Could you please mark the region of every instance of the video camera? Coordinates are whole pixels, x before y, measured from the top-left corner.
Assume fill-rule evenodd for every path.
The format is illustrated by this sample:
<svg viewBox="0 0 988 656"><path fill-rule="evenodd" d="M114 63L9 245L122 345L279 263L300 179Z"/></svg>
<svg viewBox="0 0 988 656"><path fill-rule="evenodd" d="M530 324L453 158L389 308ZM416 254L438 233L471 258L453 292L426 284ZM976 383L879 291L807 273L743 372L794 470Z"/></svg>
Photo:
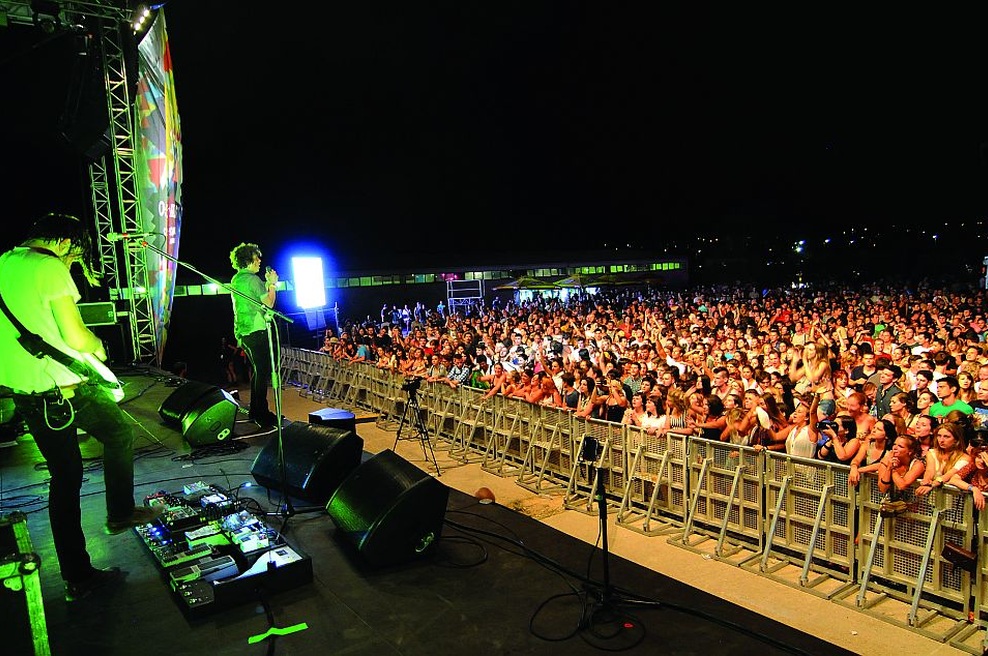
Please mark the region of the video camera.
<svg viewBox="0 0 988 656"><path fill-rule="evenodd" d="M816 430L819 431L828 430L826 429L832 430L836 433L838 430L838 423L833 420L824 420L816 423Z"/></svg>
<svg viewBox="0 0 988 656"><path fill-rule="evenodd" d="M586 462L588 463L597 461L600 457L602 452L602 446L596 438L588 434L584 438L580 455L580 462Z"/></svg>
<svg viewBox="0 0 988 656"><path fill-rule="evenodd" d="M401 386L401 390L408 392L413 392L417 391L420 387L422 381L422 377L409 377L411 378L406 378L404 382Z"/></svg>

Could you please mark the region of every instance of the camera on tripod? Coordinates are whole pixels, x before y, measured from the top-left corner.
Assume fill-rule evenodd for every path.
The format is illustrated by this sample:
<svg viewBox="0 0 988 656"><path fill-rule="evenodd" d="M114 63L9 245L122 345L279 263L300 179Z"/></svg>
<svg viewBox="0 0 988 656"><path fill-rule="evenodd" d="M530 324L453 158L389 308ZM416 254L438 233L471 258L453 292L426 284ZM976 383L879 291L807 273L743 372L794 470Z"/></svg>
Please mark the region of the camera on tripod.
<svg viewBox="0 0 988 656"><path fill-rule="evenodd" d="M591 463L597 461L600 457L602 453L602 446L596 438L589 434L584 436L582 447L579 458L580 462Z"/></svg>
<svg viewBox="0 0 988 656"><path fill-rule="evenodd" d="M409 378L406 378L404 383L401 386L401 390L411 393L417 391L420 387L422 378L418 377L413 377Z"/></svg>

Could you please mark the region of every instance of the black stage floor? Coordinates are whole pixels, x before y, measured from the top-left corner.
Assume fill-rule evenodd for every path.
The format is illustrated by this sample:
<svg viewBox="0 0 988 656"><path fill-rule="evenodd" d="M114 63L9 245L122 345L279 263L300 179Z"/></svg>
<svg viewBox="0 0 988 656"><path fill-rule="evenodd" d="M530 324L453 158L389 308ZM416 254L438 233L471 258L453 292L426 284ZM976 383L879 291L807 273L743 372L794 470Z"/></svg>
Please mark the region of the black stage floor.
<svg viewBox="0 0 988 656"><path fill-rule="evenodd" d="M250 592L229 607L192 620L183 613L141 537L135 531L113 536L103 535L104 507L98 443L80 435L84 455L93 456L83 488L84 525L96 566L119 566L127 572L126 582L73 604L66 603L51 540L45 504L47 474L32 440L24 435L16 446L0 450L2 512L24 511L35 550L42 559L41 579L50 647L56 655L213 654L576 654L641 649L664 654L851 653L618 557L609 557L609 597L626 621L616 621L595 602L603 588L602 551L499 504L481 505L472 497L451 489L442 536L425 555L385 568L371 568L338 533L332 518L323 510L280 517L277 491L254 486L246 491L274 515L266 520L273 528L283 528L286 543L312 559L313 581L259 599ZM122 405L134 419L137 439L136 478L138 498L201 481L230 490L254 481L250 466L270 435L239 439L193 454L179 431L163 422L156 409L174 390L174 379L162 371L117 372L129 393ZM248 639L273 627L289 628L304 623L306 629L249 645ZM254 425L241 423L238 433ZM296 500L295 509L310 505Z"/></svg>

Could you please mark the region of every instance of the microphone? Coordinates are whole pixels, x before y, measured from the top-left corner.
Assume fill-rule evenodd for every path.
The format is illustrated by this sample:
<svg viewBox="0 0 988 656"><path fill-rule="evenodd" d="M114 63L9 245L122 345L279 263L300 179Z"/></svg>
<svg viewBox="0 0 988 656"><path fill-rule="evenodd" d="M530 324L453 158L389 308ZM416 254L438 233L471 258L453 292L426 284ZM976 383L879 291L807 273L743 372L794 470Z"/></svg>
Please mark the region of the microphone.
<svg viewBox="0 0 988 656"><path fill-rule="evenodd" d="M127 240L142 239L149 237L155 236L159 233L149 232L143 232L123 233L111 232L106 235L105 238L108 242L127 241Z"/></svg>

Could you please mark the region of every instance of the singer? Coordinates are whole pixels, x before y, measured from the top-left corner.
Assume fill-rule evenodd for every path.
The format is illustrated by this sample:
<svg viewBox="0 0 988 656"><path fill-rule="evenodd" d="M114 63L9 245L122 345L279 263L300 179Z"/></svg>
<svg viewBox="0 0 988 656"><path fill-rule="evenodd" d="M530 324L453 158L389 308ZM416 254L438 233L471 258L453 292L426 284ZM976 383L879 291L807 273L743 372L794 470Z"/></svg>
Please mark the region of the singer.
<svg viewBox="0 0 988 656"><path fill-rule="evenodd" d="M263 428L276 426L280 420L269 408L267 396L272 374L265 314L256 304L251 303L237 294L233 294L234 326L234 336L247 353L252 369L249 414L250 419ZM253 299L257 299L270 308L275 305L278 275L275 270L268 266L263 282L258 274L261 266L261 252L258 246L252 243L241 243L230 252L231 266L237 271L231 281L232 288Z"/></svg>

